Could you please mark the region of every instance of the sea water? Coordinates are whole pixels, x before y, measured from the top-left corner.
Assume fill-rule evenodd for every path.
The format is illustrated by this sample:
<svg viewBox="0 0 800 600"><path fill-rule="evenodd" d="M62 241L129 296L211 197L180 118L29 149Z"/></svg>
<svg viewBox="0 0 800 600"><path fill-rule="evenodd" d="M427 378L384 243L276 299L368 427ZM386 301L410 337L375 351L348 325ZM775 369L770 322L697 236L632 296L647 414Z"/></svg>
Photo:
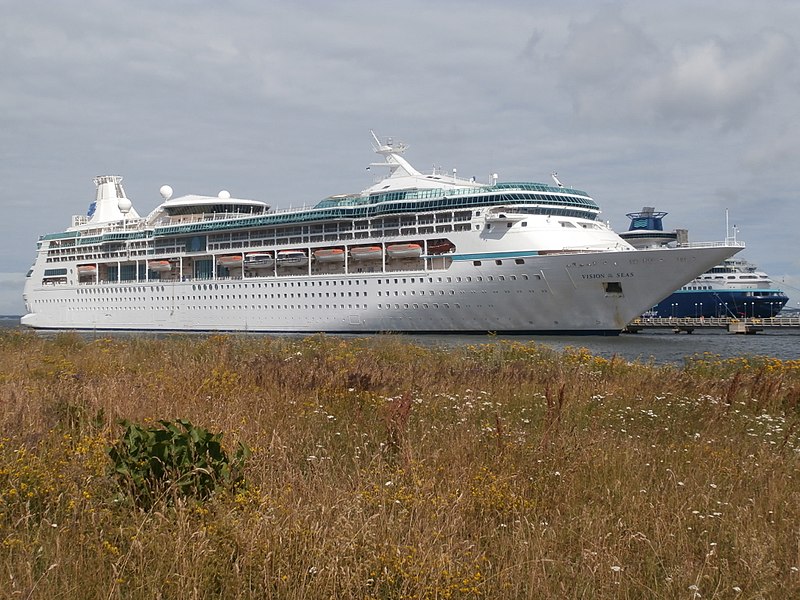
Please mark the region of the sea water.
<svg viewBox="0 0 800 600"><path fill-rule="evenodd" d="M686 358L707 353L724 358L743 356L765 356L786 360L800 360L800 329L784 330L770 329L751 335L729 333L721 329L695 330L692 334L661 330L613 336L509 336L452 334L448 335L422 335L400 334L400 337L419 344L449 347L466 344L495 343L499 341L537 342L560 352L568 348L585 348L592 354L609 358L615 356L631 361L652 362L656 364L673 363L683 363ZM19 326L19 317L0 317L0 327L12 328ZM111 336L129 336L138 334L129 332L117 334L109 332L98 332L93 335ZM53 332L43 332L43 335L53 335ZM364 337L358 335L343 337ZM93 332L83 332L88 336ZM261 335L249 333L241 335Z"/></svg>

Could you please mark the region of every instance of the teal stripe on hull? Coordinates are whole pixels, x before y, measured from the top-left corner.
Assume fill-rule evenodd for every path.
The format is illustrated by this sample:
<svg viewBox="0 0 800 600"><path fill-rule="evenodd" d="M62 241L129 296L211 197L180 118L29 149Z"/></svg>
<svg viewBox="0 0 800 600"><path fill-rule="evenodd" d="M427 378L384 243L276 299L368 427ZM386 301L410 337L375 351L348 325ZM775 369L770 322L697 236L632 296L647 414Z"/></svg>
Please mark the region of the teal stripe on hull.
<svg viewBox="0 0 800 600"><path fill-rule="evenodd" d="M528 251L498 252L472 253L470 254L456 254L451 256L454 261L490 260L497 259L526 257L539 255L537 251L526 250Z"/></svg>

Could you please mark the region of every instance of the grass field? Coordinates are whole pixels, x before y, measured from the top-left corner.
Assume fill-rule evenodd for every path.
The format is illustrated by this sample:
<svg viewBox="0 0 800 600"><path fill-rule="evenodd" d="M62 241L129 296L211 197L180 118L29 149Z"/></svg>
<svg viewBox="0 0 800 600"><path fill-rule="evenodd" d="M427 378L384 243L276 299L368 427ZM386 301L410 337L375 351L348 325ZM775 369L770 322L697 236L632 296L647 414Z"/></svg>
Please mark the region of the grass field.
<svg viewBox="0 0 800 600"><path fill-rule="evenodd" d="M347 340L323 336L296 338L231 336L94 339L64 333L49 339L11 329L0 336L0 598L306 598L412 599L477 598L798 598L800 588L800 362L756 357L726 360L707 355L688 358L683 366L663 366L595 357L578 348L559 353L535 344L498 341L447 349L417 346L393 335ZM127 499L112 476L107 450L121 437L121 418L146 425L181 418L223 435L225 448L242 442L251 448L241 488L222 489L206 500L165 496L145 510Z"/></svg>

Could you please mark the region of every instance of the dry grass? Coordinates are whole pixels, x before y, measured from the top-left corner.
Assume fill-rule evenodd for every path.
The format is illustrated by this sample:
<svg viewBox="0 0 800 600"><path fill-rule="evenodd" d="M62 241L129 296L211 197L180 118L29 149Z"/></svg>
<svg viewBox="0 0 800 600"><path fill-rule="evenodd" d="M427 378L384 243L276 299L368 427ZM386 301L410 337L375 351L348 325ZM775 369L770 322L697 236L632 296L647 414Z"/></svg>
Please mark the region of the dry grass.
<svg viewBox="0 0 800 600"><path fill-rule="evenodd" d="M448 350L415 346L395 336L363 339L200 336L87 340L67 333L50 339L10 330L0 337L0 598L364 598L787 598L800 596L800 363L758 358L721 361L712 356L695 357L679 368L594 358L581 349L557 353L533 344L497 342ZM146 513L119 499L104 450L119 437L119 418L142 423L181 417L224 435L228 448L240 439L255 450L245 470L247 486L236 493L220 493L208 501L158 505Z"/></svg>

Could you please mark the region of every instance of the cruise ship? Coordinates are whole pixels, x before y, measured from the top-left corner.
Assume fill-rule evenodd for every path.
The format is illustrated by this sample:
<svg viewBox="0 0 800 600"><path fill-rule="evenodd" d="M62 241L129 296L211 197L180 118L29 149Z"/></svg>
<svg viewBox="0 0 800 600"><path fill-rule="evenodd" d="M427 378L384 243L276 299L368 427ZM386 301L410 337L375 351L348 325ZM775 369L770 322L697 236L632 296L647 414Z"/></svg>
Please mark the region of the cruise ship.
<svg viewBox="0 0 800 600"><path fill-rule="evenodd" d="M740 256L726 259L678 289L642 315L646 317L695 317L767 318L776 316L788 301L788 297L782 290L778 289L768 275ZM664 231L662 220L669 213L657 211L652 207L644 207L641 212L627 213L627 217L631 220L628 231L621 233L621 237L639 249L666 247L687 243L688 237L686 230ZM735 244L735 235L728 240Z"/></svg>
<svg viewBox="0 0 800 600"><path fill-rule="evenodd" d="M637 250L599 219L600 208L586 192L564 186L553 172L553 183L501 182L495 173L484 184L436 169L426 174L417 170L404 158L405 144L373 135L373 150L383 158L368 167L386 172L360 193L333 195L305 208L273 209L262 201L234 198L225 190L214 196L190 195L175 197L169 185L162 186L160 204L146 216L140 216L124 192L120 175L96 176L96 195L86 215L73 216L70 228L39 237L36 258L25 283L23 326L54 329L174 331L487 333L512 334L618 334L628 323L685 283L741 250L743 243L726 241Z"/></svg>

